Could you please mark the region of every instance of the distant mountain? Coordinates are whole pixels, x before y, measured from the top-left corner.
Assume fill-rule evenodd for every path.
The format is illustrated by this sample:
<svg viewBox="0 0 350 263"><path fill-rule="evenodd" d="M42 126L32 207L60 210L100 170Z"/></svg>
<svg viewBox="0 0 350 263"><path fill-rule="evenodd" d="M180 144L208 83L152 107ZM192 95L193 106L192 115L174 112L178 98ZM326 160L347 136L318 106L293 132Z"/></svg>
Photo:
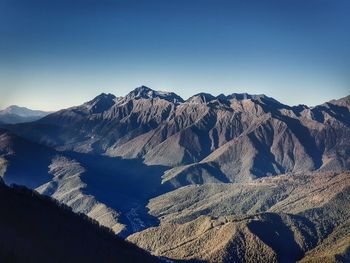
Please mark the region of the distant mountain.
<svg viewBox="0 0 350 263"><path fill-rule="evenodd" d="M349 197L350 143L350 101L348 97L330 101L314 107L303 105L289 106L265 95L237 94L213 96L207 93L199 93L185 100L174 93L157 91L142 86L121 97L103 93L83 104L55 112L34 122L8 125L0 133L0 173L6 184L15 183L25 185L72 207L73 211L85 214L124 237L155 254L173 259L198 259L213 262L252 262L256 261L273 262L293 262L313 258L347 258L349 249L346 244L349 236L347 228L350 214L342 211ZM292 247L292 254L283 247Z"/></svg>
<svg viewBox="0 0 350 263"><path fill-rule="evenodd" d="M157 258L153 257L146 252L131 244L117 237L106 228L101 228L96 222L81 214L79 215L72 212L68 206L61 205L48 197L44 197L32 191L18 186L11 188L6 186L0 181L0 207L3 212L0 218L0 229L1 233L0 244L0 262L128 262L132 263L137 262L158 262Z"/></svg>
<svg viewBox="0 0 350 263"><path fill-rule="evenodd" d="M37 120L49 114L51 112L47 112L36 110L32 110L24 107L20 107L15 105L12 105L3 110L0 111L0 123L6 123L11 124L29 122Z"/></svg>

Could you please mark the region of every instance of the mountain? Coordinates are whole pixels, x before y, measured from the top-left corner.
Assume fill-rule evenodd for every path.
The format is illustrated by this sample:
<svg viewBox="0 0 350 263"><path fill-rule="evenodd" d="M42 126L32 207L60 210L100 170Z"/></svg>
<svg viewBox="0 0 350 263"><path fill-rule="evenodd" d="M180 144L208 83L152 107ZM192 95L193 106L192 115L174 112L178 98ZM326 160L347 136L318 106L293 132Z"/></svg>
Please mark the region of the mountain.
<svg viewBox="0 0 350 263"><path fill-rule="evenodd" d="M11 124L28 122L35 121L49 114L49 112L42 111L36 110L32 110L24 107L20 107L15 105L12 105L3 110L0 111L0 123L6 123Z"/></svg>
<svg viewBox="0 0 350 263"><path fill-rule="evenodd" d="M170 93L153 91L146 87L140 87L123 97L117 98L110 94L101 94L91 101L79 106L53 113L33 123L9 127L13 132L30 140L52 146L60 150L94 154L102 154L112 157L132 158L142 159L146 165L161 165L175 168L164 176L163 181L174 187L206 181L229 182L249 181L269 174L274 175L290 172L321 170L323 171L348 169L350 165L347 155L349 150L350 124L349 101L344 98L341 103L332 101L312 108L305 106L290 107L264 95L233 94L225 97L221 95L217 97L203 93L195 95L185 101Z"/></svg>
<svg viewBox="0 0 350 263"><path fill-rule="evenodd" d="M348 97L330 101L314 107L303 105L289 106L265 95L237 94L215 96L201 92L184 100L173 92L155 91L142 85L123 97L103 93L83 104L52 113L34 122L6 125L6 129L0 130L0 175L8 185L14 183L24 185L71 207L74 212L85 214L122 237L127 239L159 256L179 260L202 260L212 262L295 262L299 260L309 261L313 258L332 260L348 259L349 221L347 202L349 197L350 143L350 102Z"/></svg>
<svg viewBox="0 0 350 263"><path fill-rule="evenodd" d="M1 233L0 244L0 261L3 262L158 262L157 258L153 257L146 252L112 234L107 228L100 227L96 222L81 214L76 214L72 212L68 206L62 205L49 198L40 195L25 188L16 186L11 188L6 186L0 181L0 206L3 212L0 218L0 229Z"/></svg>

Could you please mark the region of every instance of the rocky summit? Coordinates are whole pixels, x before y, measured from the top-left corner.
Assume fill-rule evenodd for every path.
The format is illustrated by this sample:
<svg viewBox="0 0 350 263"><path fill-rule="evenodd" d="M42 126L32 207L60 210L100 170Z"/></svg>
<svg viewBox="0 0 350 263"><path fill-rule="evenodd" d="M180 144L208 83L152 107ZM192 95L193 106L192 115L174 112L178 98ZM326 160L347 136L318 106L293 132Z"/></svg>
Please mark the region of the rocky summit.
<svg viewBox="0 0 350 263"><path fill-rule="evenodd" d="M304 105L289 106L265 95L240 94L218 95L199 93L185 100L172 92L156 91L142 85L123 97L103 93L81 105L57 111L32 122L0 125L0 175L6 184L23 185L70 207L75 212L84 214L163 260L177 261L186 260L205 262L347 262L350 258L350 134L350 96L312 107Z"/></svg>

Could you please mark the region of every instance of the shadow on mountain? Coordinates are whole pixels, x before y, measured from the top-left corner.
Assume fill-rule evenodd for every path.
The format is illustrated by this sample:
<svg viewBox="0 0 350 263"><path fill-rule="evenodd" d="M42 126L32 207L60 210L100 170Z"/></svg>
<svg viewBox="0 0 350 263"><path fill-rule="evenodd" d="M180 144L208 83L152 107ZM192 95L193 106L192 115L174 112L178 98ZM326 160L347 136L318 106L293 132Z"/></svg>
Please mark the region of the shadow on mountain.
<svg viewBox="0 0 350 263"><path fill-rule="evenodd" d="M0 218L0 230L1 234L0 243L0 262L124 262L159 262L159 260L136 246L119 238L110 230L101 226L95 221L82 214L73 213L68 206L60 204L49 197L40 195L24 187L15 186L12 188L6 186L0 182L0 206L3 211Z"/></svg>
<svg viewBox="0 0 350 263"><path fill-rule="evenodd" d="M257 150L257 156L254 160L254 174L258 176L259 177L263 177L267 175L265 174L280 174L285 172L285 169L275 161L275 157L271 152L270 148L269 147L265 142L261 142L254 134L248 134L248 136ZM273 132L271 129L270 131L266 131L268 137L273 137ZM277 167L278 171L275 171Z"/></svg>
<svg viewBox="0 0 350 263"><path fill-rule="evenodd" d="M286 107L279 107L275 108L270 105L265 105L261 104L265 111L272 113L274 117L284 122L297 138L303 146L308 155L312 158L314 165L314 169L319 169L322 165L322 152L318 148L314 138L311 134L308 128L303 125L300 120L292 118L288 116L282 115L278 110ZM285 108L290 109L289 105Z"/></svg>
<svg viewBox="0 0 350 263"><path fill-rule="evenodd" d="M186 185L196 184L217 183L230 183L230 181L224 173L220 169L217 164L213 163L198 163L200 164L193 165L188 167L182 171L178 173L174 177L170 178L162 177L166 179L162 186L163 193L171 191Z"/></svg>
<svg viewBox="0 0 350 263"><path fill-rule="evenodd" d="M284 262L286 263L295 261L301 259L304 253L300 247L295 240L293 232L287 226L283 220L278 214L269 213L265 215L269 216L266 221L253 221L248 224L249 229L255 234L266 244L272 248L276 253L278 258L278 262Z"/></svg>
<svg viewBox="0 0 350 263"><path fill-rule="evenodd" d="M321 167L323 162L322 159L322 152L318 149L316 144L315 139L310 133L309 129L302 125L300 121L286 116L280 116L281 120L285 122L288 126L289 128L295 135L304 147L304 148L307 153L312 159L314 163L314 168L317 169Z"/></svg>
<svg viewBox="0 0 350 263"><path fill-rule="evenodd" d="M168 167L155 165L151 166L146 165L139 159L126 159L97 155L84 154L73 152L64 152L64 155L76 160L87 170L81 175L81 180L88 185L83 190L84 194L92 195L99 201L121 213L121 223L131 226L127 232L121 233L121 237L130 234L130 229L134 233L150 226L158 225L158 219L149 215L146 207L150 198L160 195L166 191L161 186L161 176Z"/></svg>
<svg viewBox="0 0 350 263"><path fill-rule="evenodd" d="M0 153L5 155L8 162L8 165L3 179L6 184L10 185L14 183L19 185L23 185L33 189L51 180L52 176L48 172L48 167L50 164L52 159L56 152L47 147L31 142L10 133L5 130L0 130L0 135L3 134L8 135L7 141L3 142L9 146L7 147L1 147Z"/></svg>
<svg viewBox="0 0 350 263"><path fill-rule="evenodd" d="M350 254L350 245L342 255L335 255L335 258L336 262L349 262Z"/></svg>
<svg viewBox="0 0 350 263"><path fill-rule="evenodd" d="M312 112L315 113L316 111L316 110L320 112L324 111L325 112L334 118L344 123L346 123L347 126L350 126L350 116L348 108L330 103L327 103L327 107L322 105L316 107L314 111Z"/></svg>

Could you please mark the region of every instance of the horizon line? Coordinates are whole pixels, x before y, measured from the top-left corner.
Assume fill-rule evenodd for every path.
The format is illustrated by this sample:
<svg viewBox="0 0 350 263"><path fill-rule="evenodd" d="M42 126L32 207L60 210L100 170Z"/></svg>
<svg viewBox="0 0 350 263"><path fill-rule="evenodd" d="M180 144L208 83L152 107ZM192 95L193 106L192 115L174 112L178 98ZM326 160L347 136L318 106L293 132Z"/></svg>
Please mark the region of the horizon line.
<svg viewBox="0 0 350 263"><path fill-rule="evenodd" d="M124 95L117 96L113 93L109 92L102 92L98 93L95 97L88 99L84 101L79 104L75 104L69 105L55 109L47 109L31 107L26 105L16 104L8 104L3 108L0 109L0 111L6 110L7 108L15 106L35 111L42 111L51 113L70 108L78 106L90 101L103 94L111 94L117 98L121 98L125 97L132 92L138 89L142 88L146 88L152 91L156 92L160 92L173 93L178 96L185 101L186 101L192 97L201 94L208 94L217 98L221 95L227 96L235 94L238 95L262 96L266 96L267 98L271 98L282 104L290 107L294 107L302 105L303 106L307 106L308 108L312 108L334 100L342 99L350 96L350 94L338 98L334 98L327 100L315 105L310 105L302 103L291 105L284 103L272 96L262 93L258 94L245 92L233 92L228 94L222 93L217 94L219 95L214 95L211 93L205 92L201 92L191 95L184 99L181 95L179 95L173 91L163 90L154 90L146 85L142 85L133 89Z"/></svg>

